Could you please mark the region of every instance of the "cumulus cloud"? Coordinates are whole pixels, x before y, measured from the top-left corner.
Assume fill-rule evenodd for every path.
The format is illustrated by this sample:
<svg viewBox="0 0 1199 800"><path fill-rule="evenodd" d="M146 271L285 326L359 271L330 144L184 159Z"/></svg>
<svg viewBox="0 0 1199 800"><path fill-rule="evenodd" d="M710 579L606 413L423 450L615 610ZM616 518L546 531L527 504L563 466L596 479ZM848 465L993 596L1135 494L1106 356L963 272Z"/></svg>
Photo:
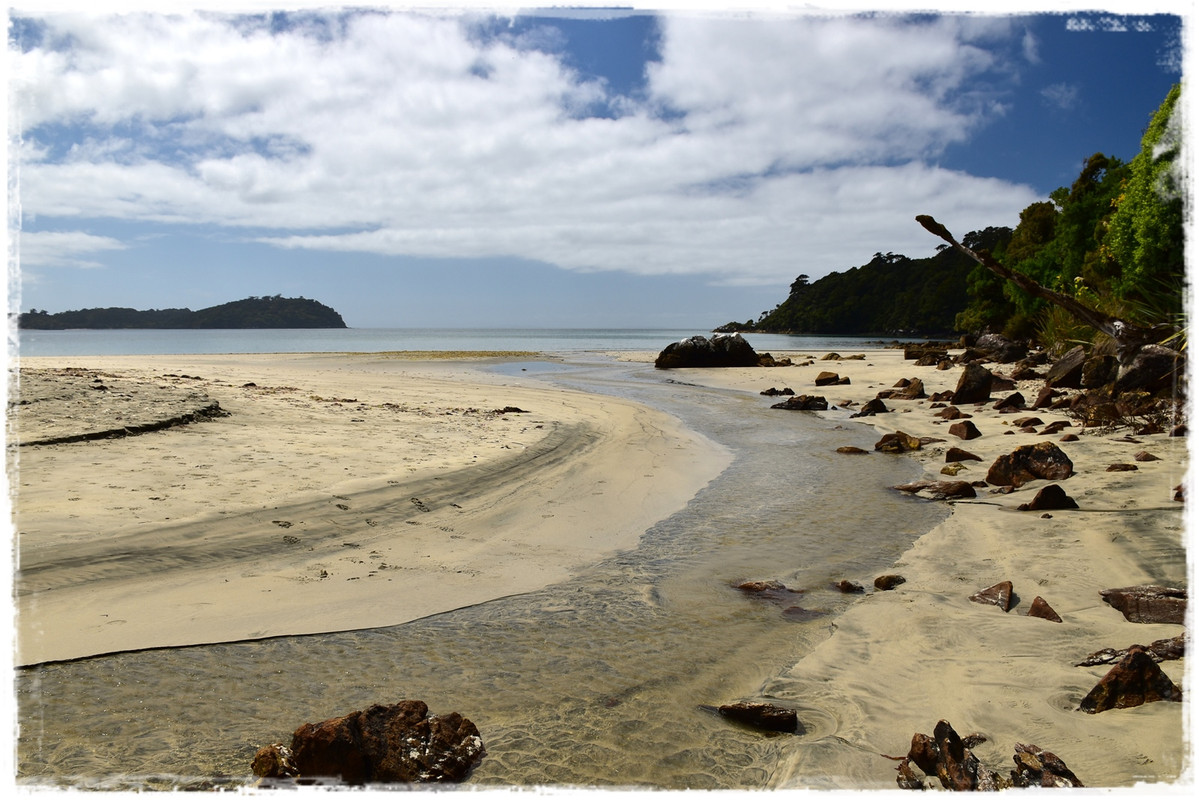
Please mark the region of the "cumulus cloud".
<svg viewBox="0 0 1199 800"><path fill-rule="evenodd" d="M28 266L93 268L102 266L99 262L85 257L97 253L126 249L126 244L114 238L95 235L80 231L45 231L41 232L22 232L19 237L20 256L22 263Z"/></svg>
<svg viewBox="0 0 1199 800"><path fill-rule="evenodd" d="M660 18L659 52L647 64L643 94L614 98L605 82L570 69L548 29L518 38L495 34L479 17L362 11L325 16L236 17L214 14L44 17L17 38L11 83L21 135L21 203L38 220L109 219L225 226L275 246L453 257L519 256L578 270L620 270L651 274L709 273L740 283L790 281L799 258L824 258L832 268L861 261L861 253L929 245L911 217L944 209L958 230L1010 222L1035 196L1031 189L940 169L934 163L947 147L964 141L1002 106L964 89L972 78L1003 67L987 41L1006 32L1003 22L970 18L830 17L722 18L677 14ZM593 117L595 107L621 111Z"/></svg>

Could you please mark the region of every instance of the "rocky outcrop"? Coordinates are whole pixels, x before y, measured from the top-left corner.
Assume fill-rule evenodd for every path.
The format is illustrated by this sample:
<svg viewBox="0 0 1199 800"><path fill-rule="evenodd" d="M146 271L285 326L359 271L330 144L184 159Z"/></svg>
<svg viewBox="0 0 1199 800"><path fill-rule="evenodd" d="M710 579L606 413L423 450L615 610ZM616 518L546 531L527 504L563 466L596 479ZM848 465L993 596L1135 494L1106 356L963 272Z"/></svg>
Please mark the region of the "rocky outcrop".
<svg viewBox="0 0 1199 800"><path fill-rule="evenodd" d="M1037 444L1021 446L1011 453L998 457L990 468L986 477L986 482L992 485L1018 488L1032 480L1040 479L1049 480L1063 480L1073 475L1073 463L1053 442L1041 442Z"/></svg>
<svg viewBox="0 0 1199 800"><path fill-rule="evenodd" d="M275 744L259 751L254 760L255 775L276 778L297 776L304 779L329 778L351 785L447 782L461 782L485 755L485 748L476 726L456 712L441 716L429 716L426 704L416 700L406 700L390 706L376 705L340 717L303 725L294 732L290 748ZM286 771L280 766L288 748L291 756ZM273 770L284 774L268 774Z"/></svg>
<svg viewBox="0 0 1199 800"><path fill-rule="evenodd" d="M1149 344L1142 347L1130 363L1119 370L1119 375L1113 387L1116 394L1134 391L1142 391L1152 394L1173 388L1178 379L1179 372L1185 364L1180 353L1162 345Z"/></svg>
<svg viewBox="0 0 1199 800"><path fill-rule="evenodd" d="M1089 713L1100 713L1107 710L1135 707L1151 702L1166 701L1182 702L1182 692L1147 653L1145 648L1139 645L1129 647L1127 655L1106 674L1081 702L1079 708Z"/></svg>
<svg viewBox="0 0 1199 800"><path fill-rule="evenodd" d="M1107 604L1120 611L1128 621L1138 623L1152 623L1185 624L1187 593L1184 589L1154 585L1140 585L1102 590L1098 593Z"/></svg>
<svg viewBox="0 0 1199 800"><path fill-rule="evenodd" d="M669 344L656 358L655 367L659 369L688 368L743 367L758 366L760 362L759 356L744 338L738 333L731 334L716 334L709 338L696 336Z"/></svg>

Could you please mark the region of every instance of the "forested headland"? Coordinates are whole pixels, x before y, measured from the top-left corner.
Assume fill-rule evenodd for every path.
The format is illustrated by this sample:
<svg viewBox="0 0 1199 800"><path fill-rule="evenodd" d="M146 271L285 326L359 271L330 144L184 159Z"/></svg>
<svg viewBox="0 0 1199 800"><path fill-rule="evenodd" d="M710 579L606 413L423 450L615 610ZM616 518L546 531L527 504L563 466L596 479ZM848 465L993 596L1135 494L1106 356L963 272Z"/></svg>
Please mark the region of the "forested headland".
<svg viewBox="0 0 1199 800"><path fill-rule="evenodd" d="M1016 229L996 227L964 234L961 243L1050 290L1071 297L1086 306L1145 327L1164 324L1183 331L1184 249L1184 181L1178 161L1181 139L1180 86L1175 86L1149 121L1138 154L1129 162L1098 152L1087 158L1077 180L1022 210ZM868 263L812 281L800 274L784 301L755 320L728 323L717 330L790 333L941 336L990 332L1045 345L1094 340L1096 332L1062 307L1030 293L947 244L942 244L935 255L917 260L892 253L876 253Z"/></svg>
<svg viewBox="0 0 1199 800"><path fill-rule="evenodd" d="M248 298L194 311L186 308L149 310L115 307L86 309L51 313L34 309L18 316L18 328L34 330L99 329L230 329L347 328L339 312L317 301L303 298L287 298L275 295Z"/></svg>

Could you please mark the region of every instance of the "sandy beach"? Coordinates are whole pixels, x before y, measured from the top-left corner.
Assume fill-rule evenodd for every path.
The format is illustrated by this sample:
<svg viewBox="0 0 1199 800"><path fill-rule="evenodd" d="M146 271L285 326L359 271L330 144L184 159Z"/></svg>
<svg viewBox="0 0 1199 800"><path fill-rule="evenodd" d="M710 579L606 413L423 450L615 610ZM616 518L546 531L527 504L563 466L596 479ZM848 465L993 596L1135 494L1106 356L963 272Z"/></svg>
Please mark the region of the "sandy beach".
<svg viewBox="0 0 1199 800"><path fill-rule="evenodd" d="M667 416L636 404L480 371L465 361L408 361L384 355L327 355L43 358L22 361L27 381L73 366L110 413L119 392L160 390L158 405L217 403L230 414L134 436L9 448L18 456L15 505L21 572L17 582L19 663L28 664L114 651L390 625L548 585L604 554L634 546L648 525L681 507L728 464L728 454ZM974 749L985 766L1007 774L1017 741L1056 753L1088 787L1128 787L1143 781L1169 791L1194 782L1189 703L1163 702L1091 715L1077 710L1079 701L1110 668L1073 666L1094 651L1177 636L1182 626L1133 624L1099 598L1102 589L1150 583L1187 587L1185 503L1173 499L1188 467L1186 438L1084 428L1058 411L1000 413L989 403L965 407L982 436L959 440L929 399L886 400L890 413L851 420L852 411L901 379L919 377L928 394L954 388L961 370L914 366L899 350L868 350L823 362L823 353L784 353L805 367L672 370L673 380L756 395L771 387L824 396L839 407L816 413L851 431L903 432L929 440L916 452L847 454L848 459L915 458L930 479L947 479L945 451L954 445L975 454L955 479L980 480L993 460L1023 444L1052 440L1070 456L1074 474L1059 484L1081 507L1075 511L1017 511L1048 482L1036 480L1006 495L979 488L976 499L957 501L945 522L919 538L892 568L906 580L892 591L867 590L833 625L833 634L779 678L808 688L784 700L835 721L834 730L773 770L773 788L894 788L892 770L916 732L931 734L938 719L988 740ZM1010 579L1017 599L1010 611L969 601L971 593ZM1026 615L1038 595L1062 617L1061 624ZM17 409L16 440L59 434L25 422ZM848 385L815 387L815 375L829 369L852 379ZM1185 657L1160 666L1180 687L1188 676ZM1013 419L1034 415L1042 420L1034 433L1012 426ZM1057 420L1072 426L1047 437L1038 432ZM613 353L618 359L652 361L654 354ZM1137 470L1107 471L1111 464L1135 464ZM1016 387L1034 397L1040 381Z"/></svg>
<svg viewBox="0 0 1199 800"><path fill-rule="evenodd" d="M682 381L753 391L785 387L850 407L814 413L852 425L869 424L881 435L897 431L938 440L906 455L848 455L844 458L917 458L930 480L980 480L997 457L1023 445L1052 439L1073 461L1074 475L1059 483L1081 508L1048 512L1016 510L1051 481L1035 480L1006 495L979 488L976 499L956 501L951 518L918 540L893 569L907 580L892 591L871 591L836 621L836 632L785 676L812 687L800 700L839 718L838 736L862 753L860 762L846 762L836 787L868 783L879 773L878 754L905 756L913 733L931 734L938 720L948 720L960 734L982 733L988 740L974 750L985 766L1008 773L1015 743L1035 744L1058 755L1088 786L1128 786L1141 781L1193 787L1195 763L1189 724L1191 703L1164 702L1095 714L1078 711L1078 704L1111 666L1075 667L1076 662L1103 648L1120 649L1180 635L1181 625L1133 624L1100 599L1099 590L1144 583L1187 588L1185 503L1175 501L1175 488L1187 479L1186 437L1083 428L1062 413L1042 410L1003 414L988 403L963 407L983 435L968 442L952 435L930 400L885 400L890 413L850 420L850 413L902 379L921 378L927 394L954 389L962 368L915 367L898 349L852 353L865 359L823 361L824 353L788 353L798 366L775 369L677 370ZM1017 601L1010 611L969 601L969 595L1003 581L1011 581ZM1050 437L1018 429L1011 422L1031 415L1041 419L1038 431L1059 420L1073 425ZM954 478L941 473L950 446L978 455ZM774 779L777 787L811 785L802 759ZM1061 624L1026 615L1035 596L1043 597L1062 618ZM1162 662L1162 669L1181 688L1187 676L1187 659ZM849 385L814 386L815 375L826 370L851 379ZM1031 403L1043 381L1029 381L1016 386ZM1134 464L1136 471L1107 471L1112 464ZM1135 461L1144 450L1160 460ZM1013 393L995 390L993 402ZM1078 441L1059 441L1072 432Z"/></svg>
<svg viewBox="0 0 1199 800"><path fill-rule="evenodd" d="M680 507L726 465L727 454L660 413L620 400L554 390L485 372L460 359L412 361L395 355L159 356L23 359L21 367L31 400L38 386L43 398L15 408L12 444L19 571L16 586L18 665L121 651L392 625L562 581L577 567L636 543L646 527ZM181 416L189 402L198 409L215 400L227 415L135 435L45 444L70 432L103 431L118 426Z"/></svg>

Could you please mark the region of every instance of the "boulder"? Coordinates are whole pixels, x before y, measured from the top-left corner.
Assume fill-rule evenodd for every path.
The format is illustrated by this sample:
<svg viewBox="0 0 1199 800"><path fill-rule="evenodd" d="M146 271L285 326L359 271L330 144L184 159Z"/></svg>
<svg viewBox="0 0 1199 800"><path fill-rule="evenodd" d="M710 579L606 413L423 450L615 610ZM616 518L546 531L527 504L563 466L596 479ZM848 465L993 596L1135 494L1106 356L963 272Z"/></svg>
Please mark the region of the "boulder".
<svg viewBox="0 0 1199 800"><path fill-rule="evenodd" d="M1009 409L1023 409L1025 406L1025 398L1019 391L1014 393L1002 399L993 405L993 409L1002 411Z"/></svg>
<svg viewBox="0 0 1199 800"><path fill-rule="evenodd" d="M1098 593L1106 603L1121 612L1128 621L1138 623L1154 623L1185 624L1187 593L1185 589L1152 585L1140 585L1102 590Z"/></svg>
<svg viewBox="0 0 1199 800"><path fill-rule="evenodd" d="M978 759L947 721L941 719L935 727L933 737L918 733L913 736L909 752L900 765L914 763L927 775L937 777L943 788L954 791L993 791L1002 788L1002 781L998 774L982 766ZM904 775L902 768L900 786L906 781L910 782L910 777Z"/></svg>
<svg viewBox="0 0 1199 800"><path fill-rule="evenodd" d="M935 415L946 420L965 419L969 419L972 415L963 412L955 406L948 406Z"/></svg>
<svg viewBox="0 0 1199 800"><path fill-rule="evenodd" d="M1032 408L1037 410L1042 409L1049 408L1054 401L1062 397L1063 393L1049 386L1043 386L1039 391Z"/></svg>
<svg viewBox="0 0 1199 800"><path fill-rule="evenodd" d="M981 433L972 421L966 420L952 424L948 430L950 434L958 437L964 440L968 440L982 437Z"/></svg>
<svg viewBox="0 0 1199 800"><path fill-rule="evenodd" d="M1084 361L1080 379L1080 388L1085 389L1098 389L1111 383L1117 379L1119 365L1115 355L1093 355Z"/></svg>
<svg viewBox="0 0 1199 800"><path fill-rule="evenodd" d="M1062 618L1056 612L1041 596L1036 596L1032 602L1026 616L1040 618L1059 623L1063 622Z"/></svg>
<svg viewBox="0 0 1199 800"><path fill-rule="evenodd" d="M1040 435L1052 435L1057 433L1066 428L1071 427L1071 422L1064 420L1059 420L1048 424L1045 428L1041 430Z"/></svg>
<svg viewBox="0 0 1199 800"><path fill-rule="evenodd" d="M969 597L971 601L982 604L996 605L1006 612L1013 606L1013 586L1011 581L1004 581L977 592Z"/></svg>
<svg viewBox="0 0 1199 800"><path fill-rule="evenodd" d="M1138 452L1134 456L1134 460L1142 463L1160 460L1160 458L1146 451L1143 450Z"/></svg>
<svg viewBox="0 0 1199 800"><path fill-rule="evenodd" d="M891 389L878 392L877 398L882 399L901 399L908 400L921 399L927 397L923 383L918 377L911 379L903 379Z"/></svg>
<svg viewBox="0 0 1199 800"><path fill-rule="evenodd" d="M822 411L828 409L828 403L825 397L821 396L795 395L782 402L771 405L771 409L776 409L810 411Z"/></svg>
<svg viewBox="0 0 1199 800"><path fill-rule="evenodd" d="M1186 365L1180 353L1162 345L1149 344L1142 347L1130 363L1120 369L1114 387L1115 393L1119 394L1131 391L1143 391L1153 394L1163 390L1173 388L1178 379L1179 372Z"/></svg>
<svg viewBox="0 0 1199 800"><path fill-rule="evenodd" d="M771 397L778 396L794 396L794 392L792 389L785 387L781 390L774 387L771 387L759 393L762 395Z"/></svg>
<svg viewBox="0 0 1199 800"><path fill-rule="evenodd" d="M1040 489L1030 503L1021 504L1017 507L1017 511L1039 511L1079 509L1077 502L1063 491L1059 484L1050 484Z"/></svg>
<svg viewBox="0 0 1199 800"><path fill-rule="evenodd" d="M1070 350L1050 366L1046 375L1046 386L1052 388L1081 388L1082 372L1086 358L1086 354L1082 345L1078 345Z"/></svg>
<svg viewBox="0 0 1199 800"><path fill-rule="evenodd" d="M718 709L721 716L746 725L767 730L793 733L798 731L799 721L795 710L781 707L766 703L746 702L722 705Z"/></svg>
<svg viewBox="0 0 1199 800"><path fill-rule="evenodd" d="M780 582L775 580L766 580L764 581L749 581L739 584L736 588L747 594L759 597L763 599L780 602L793 600L795 595L803 594L803 590L791 589Z"/></svg>
<svg viewBox="0 0 1199 800"><path fill-rule="evenodd" d="M842 579L835 584L834 585L837 590L846 594L857 594L865 592L865 588L860 584L850 581L846 579Z"/></svg>
<svg viewBox="0 0 1199 800"><path fill-rule="evenodd" d="M291 750L287 747L279 743L274 743L258 750L253 759L251 767L253 775L261 778L276 779L285 779L297 777L299 773L295 765Z"/></svg>
<svg viewBox="0 0 1199 800"><path fill-rule="evenodd" d="M1182 692L1147 653L1145 647L1134 645L1129 648L1127 655L1106 674L1081 702L1079 708L1089 713L1100 713L1107 710L1135 707L1151 702L1164 701L1182 702Z"/></svg>
<svg viewBox="0 0 1199 800"><path fill-rule="evenodd" d="M822 386L833 385L839 383L841 379L837 373L828 371L823 371L818 374L814 380L814 384L817 386Z"/></svg>
<svg viewBox="0 0 1199 800"><path fill-rule="evenodd" d="M338 718L303 725L294 732L290 748L298 775L304 778L337 778L349 785L443 782L461 782L485 755L485 748L476 726L456 712L441 716L429 716L426 704L416 700L406 700L390 706L374 705Z"/></svg>
<svg viewBox="0 0 1199 800"><path fill-rule="evenodd" d="M882 399L876 397L864 404L860 410L851 415L851 418L855 418L871 416L881 413L887 413L889 410Z"/></svg>
<svg viewBox="0 0 1199 800"><path fill-rule="evenodd" d="M658 356L655 361L655 368L662 369L697 367L746 367L759 365L759 356L739 333L731 334L716 334L706 339L702 336L696 336L669 344Z"/></svg>
<svg viewBox="0 0 1199 800"><path fill-rule="evenodd" d="M876 577L874 583L875 589L881 591L889 591L906 582L905 578L896 574L889 574Z"/></svg>
<svg viewBox="0 0 1199 800"><path fill-rule="evenodd" d="M776 359L769 353L759 354L759 366L764 367L781 367L792 366L792 362L789 357L785 357Z"/></svg>
<svg viewBox="0 0 1199 800"><path fill-rule="evenodd" d="M987 354L989 360L999 363L1013 363L1019 361L1029 355L1027 346L1012 341L1001 334L987 333L980 336L974 344L975 349L983 351Z"/></svg>
<svg viewBox="0 0 1199 800"><path fill-rule="evenodd" d="M967 364L964 368L953 395L951 402L956 405L986 402L990 397L993 376L990 371L981 365L973 364Z"/></svg>
<svg viewBox="0 0 1199 800"><path fill-rule="evenodd" d="M1012 786L1019 788L1041 787L1046 788L1080 788L1085 786L1059 757L1034 745L1016 743L1013 757L1016 767L1011 773Z"/></svg>
<svg viewBox="0 0 1199 800"><path fill-rule="evenodd" d="M975 461L982 461L981 457L959 448L955 447L950 447L946 452L945 458L946 462L958 462L970 460Z"/></svg>
<svg viewBox="0 0 1199 800"><path fill-rule="evenodd" d="M947 349L941 345L917 344L906 344L904 347L904 360L918 360L930 356L938 360L947 357Z"/></svg>
<svg viewBox="0 0 1199 800"><path fill-rule="evenodd" d="M1021 446L1011 453L998 457L990 468L985 481L990 485L1019 487L1034 479L1055 480L1063 480L1073 475L1073 463L1053 442L1041 442L1036 444Z"/></svg>
<svg viewBox="0 0 1199 800"><path fill-rule="evenodd" d="M901 431L897 431L894 433L886 434L875 444L874 449L879 452L898 453L919 450L922 446L919 438L910 435Z"/></svg>

